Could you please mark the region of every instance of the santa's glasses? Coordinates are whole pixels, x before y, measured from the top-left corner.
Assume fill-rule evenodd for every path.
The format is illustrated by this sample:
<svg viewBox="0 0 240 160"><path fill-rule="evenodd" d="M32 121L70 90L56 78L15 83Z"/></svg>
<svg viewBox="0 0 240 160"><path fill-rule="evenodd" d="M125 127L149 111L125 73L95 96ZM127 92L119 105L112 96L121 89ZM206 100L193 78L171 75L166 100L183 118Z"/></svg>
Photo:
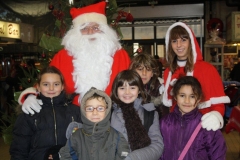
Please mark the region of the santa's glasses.
<svg viewBox="0 0 240 160"><path fill-rule="evenodd" d="M100 30L98 25L93 25L95 26L87 26L81 29L81 32L88 33L90 31L95 32L99 32Z"/></svg>

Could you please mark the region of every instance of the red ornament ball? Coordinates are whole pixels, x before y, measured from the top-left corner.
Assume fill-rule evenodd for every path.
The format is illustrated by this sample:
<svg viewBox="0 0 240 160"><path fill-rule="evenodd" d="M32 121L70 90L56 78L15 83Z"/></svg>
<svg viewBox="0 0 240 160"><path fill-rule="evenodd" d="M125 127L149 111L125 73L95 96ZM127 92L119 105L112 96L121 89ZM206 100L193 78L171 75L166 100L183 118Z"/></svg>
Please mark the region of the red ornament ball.
<svg viewBox="0 0 240 160"><path fill-rule="evenodd" d="M54 5L53 4L49 4L48 9L52 11L54 9Z"/></svg>
<svg viewBox="0 0 240 160"><path fill-rule="evenodd" d="M44 52L41 56L43 57L41 58L45 58L46 56L46 54Z"/></svg>
<svg viewBox="0 0 240 160"><path fill-rule="evenodd" d="M132 22L134 18L133 17L131 13L128 13L126 17L126 21L131 22Z"/></svg>

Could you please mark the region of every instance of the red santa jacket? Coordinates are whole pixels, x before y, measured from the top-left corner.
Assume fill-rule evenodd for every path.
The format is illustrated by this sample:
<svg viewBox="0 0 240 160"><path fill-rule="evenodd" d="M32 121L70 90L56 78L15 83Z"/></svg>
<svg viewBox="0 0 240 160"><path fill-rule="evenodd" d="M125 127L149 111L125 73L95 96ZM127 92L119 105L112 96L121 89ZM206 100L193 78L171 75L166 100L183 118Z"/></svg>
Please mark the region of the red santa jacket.
<svg viewBox="0 0 240 160"><path fill-rule="evenodd" d="M67 93L67 94L71 94L75 92L73 77L72 78L73 67L72 63L73 57L68 55L67 51L63 49L56 54L50 64L50 65L54 66L60 70L64 77L65 83L66 84L65 89ZM113 81L118 73L124 70L128 69L130 63L130 59L127 53L124 49L119 49L115 54L113 58L112 71L109 84L105 90L105 91L109 96L110 94L112 89L112 85ZM74 104L78 104L78 97L79 96L75 97L73 102Z"/></svg>

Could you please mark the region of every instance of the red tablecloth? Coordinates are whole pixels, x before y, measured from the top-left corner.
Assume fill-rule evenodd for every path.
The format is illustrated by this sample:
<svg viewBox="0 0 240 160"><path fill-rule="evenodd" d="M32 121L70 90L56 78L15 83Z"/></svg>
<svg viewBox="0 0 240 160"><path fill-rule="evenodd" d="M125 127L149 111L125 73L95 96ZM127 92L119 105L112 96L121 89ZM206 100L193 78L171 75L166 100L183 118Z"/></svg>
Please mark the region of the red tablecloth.
<svg viewBox="0 0 240 160"><path fill-rule="evenodd" d="M229 118L229 120L225 128L226 133L228 133L232 130L237 130L240 134L240 106L235 106L232 110L231 114Z"/></svg>

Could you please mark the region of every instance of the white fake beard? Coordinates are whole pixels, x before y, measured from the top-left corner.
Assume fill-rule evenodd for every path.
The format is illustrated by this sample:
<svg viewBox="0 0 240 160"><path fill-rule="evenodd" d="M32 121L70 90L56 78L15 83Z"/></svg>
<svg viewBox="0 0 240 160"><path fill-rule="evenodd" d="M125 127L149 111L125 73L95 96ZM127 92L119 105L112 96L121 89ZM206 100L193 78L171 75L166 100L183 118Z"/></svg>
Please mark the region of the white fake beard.
<svg viewBox="0 0 240 160"><path fill-rule="evenodd" d="M80 30L72 28L74 29L70 30L64 38L62 43L70 56L73 56L73 65L74 69L72 74L73 76L73 80L75 83L75 92L80 94L79 103L84 95L92 86L98 89L104 91L108 85L110 80L110 76L112 72L111 70L113 62L113 57L116 51L121 48L121 46L118 40L116 35L113 30L109 29L104 32L98 33L91 35L81 35ZM95 40L89 40L93 38ZM106 33L108 34L103 34Z"/></svg>

